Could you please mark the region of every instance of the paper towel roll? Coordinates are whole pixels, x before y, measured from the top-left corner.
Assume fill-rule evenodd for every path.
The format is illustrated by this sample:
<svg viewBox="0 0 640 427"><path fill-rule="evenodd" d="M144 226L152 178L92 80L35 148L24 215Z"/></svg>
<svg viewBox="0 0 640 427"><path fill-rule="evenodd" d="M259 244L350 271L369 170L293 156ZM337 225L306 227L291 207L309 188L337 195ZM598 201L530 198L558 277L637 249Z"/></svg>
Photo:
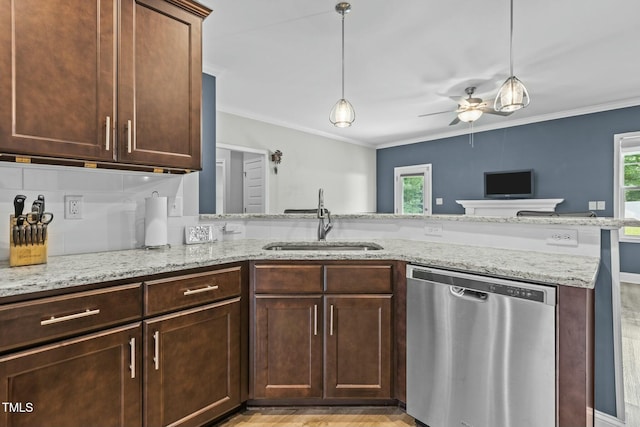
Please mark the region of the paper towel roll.
<svg viewBox="0 0 640 427"><path fill-rule="evenodd" d="M167 197L159 197L155 191L151 198L145 198L145 246L149 247L166 245L168 242L167 213Z"/></svg>

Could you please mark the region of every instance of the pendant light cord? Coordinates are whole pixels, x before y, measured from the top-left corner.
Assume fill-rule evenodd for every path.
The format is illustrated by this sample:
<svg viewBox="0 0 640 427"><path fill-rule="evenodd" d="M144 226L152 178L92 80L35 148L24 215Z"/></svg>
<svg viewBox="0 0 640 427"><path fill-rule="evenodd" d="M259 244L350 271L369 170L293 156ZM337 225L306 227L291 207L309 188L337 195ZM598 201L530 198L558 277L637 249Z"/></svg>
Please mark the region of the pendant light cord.
<svg viewBox="0 0 640 427"><path fill-rule="evenodd" d="M510 0L510 56L510 76L513 76L513 51L512 47L513 43L513 0Z"/></svg>
<svg viewBox="0 0 640 427"><path fill-rule="evenodd" d="M345 40L344 33L344 24L345 12L343 11L341 12L342 18L342 97L340 98L344 99L344 80L345 82L344 73L344 68L345 70L344 63L344 57L345 59L344 50L344 38Z"/></svg>

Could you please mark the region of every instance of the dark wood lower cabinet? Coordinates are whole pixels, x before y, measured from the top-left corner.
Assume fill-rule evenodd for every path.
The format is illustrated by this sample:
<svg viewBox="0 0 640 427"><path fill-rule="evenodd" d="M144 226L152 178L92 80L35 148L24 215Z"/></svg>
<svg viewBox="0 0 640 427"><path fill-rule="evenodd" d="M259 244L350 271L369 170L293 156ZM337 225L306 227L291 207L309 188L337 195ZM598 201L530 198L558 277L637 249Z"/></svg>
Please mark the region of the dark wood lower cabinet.
<svg viewBox="0 0 640 427"><path fill-rule="evenodd" d="M321 322L322 306L322 297L317 295L299 295L287 297L256 296L255 305L254 399L292 398L322 398L322 326Z"/></svg>
<svg viewBox="0 0 640 427"><path fill-rule="evenodd" d="M141 353L142 337L140 323L131 325L105 331L14 354L0 358L0 377L2 381L0 388L0 399L4 404L0 414L0 427L62 426L69 427L133 427L141 425ZM4 405L7 401L11 406Z"/></svg>
<svg viewBox="0 0 640 427"><path fill-rule="evenodd" d="M240 298L220 302L151 319L144 322L145 344L145 411L144 424L149 427L170 426L200 426L240 405Z"/></svg>
<svg viewBox="0 0 640 427"><path fill-rule="evenodd" d="M358 295L356 296L325 296L325 315L328 319L328 331L325 331L324 398L391 398L392 356L392 295Z"/></svg>

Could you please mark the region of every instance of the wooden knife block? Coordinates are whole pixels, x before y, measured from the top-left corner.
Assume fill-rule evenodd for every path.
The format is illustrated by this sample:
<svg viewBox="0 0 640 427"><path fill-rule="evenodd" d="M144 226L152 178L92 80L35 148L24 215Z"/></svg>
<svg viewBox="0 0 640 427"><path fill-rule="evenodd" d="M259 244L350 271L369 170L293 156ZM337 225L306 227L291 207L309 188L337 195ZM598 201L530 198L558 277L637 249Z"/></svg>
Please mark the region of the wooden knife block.
<svg viewBox="0 0 640 427"><path fill-rule="evenodd" d="M17 220L14 215L10 215L10 222L9 232L10 236L10 256L9 260L10 266L19 266L39 264L47 263L47 247L48 233L45 239L44 243L19 245L14 242L13 235L13 229L17 224Z"/></svg>

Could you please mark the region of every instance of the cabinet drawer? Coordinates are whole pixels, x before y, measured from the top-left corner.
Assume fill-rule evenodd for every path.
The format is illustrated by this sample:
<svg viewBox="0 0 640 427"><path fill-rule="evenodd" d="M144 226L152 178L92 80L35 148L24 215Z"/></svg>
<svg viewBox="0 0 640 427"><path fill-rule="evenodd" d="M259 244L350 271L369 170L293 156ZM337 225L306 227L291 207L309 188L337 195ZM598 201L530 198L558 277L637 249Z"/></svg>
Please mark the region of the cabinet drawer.
<svg viewBox="0 0 640 427"><path fill-rule="evenodd" d="M325 268L326 292L335 293L392 293L393 273L392 265L327 265Z"/></svg>
<svg viewBox="0 0 640 427"><path fill-rule="evenodd" d="M239 296L241 291L241 266L209 272L182 276L178 277L145 282L145 315L153 315L187 307L191 307L231 297Z"/></svg>
<svg viewBox="0 0 640 427"><path fill-rule="evenodd" d="M322 265L254 265L255 293L322 293L322 280L323 274Z"/></svg>
<svg viewBox="0 0 640 427"><path fill-rule="evenodd" d="M140 283L47 298L23 303L10 304L0 308L0 351L21 347L44 341L60 338L140 319L141 315L141 298Z"/></svg>

